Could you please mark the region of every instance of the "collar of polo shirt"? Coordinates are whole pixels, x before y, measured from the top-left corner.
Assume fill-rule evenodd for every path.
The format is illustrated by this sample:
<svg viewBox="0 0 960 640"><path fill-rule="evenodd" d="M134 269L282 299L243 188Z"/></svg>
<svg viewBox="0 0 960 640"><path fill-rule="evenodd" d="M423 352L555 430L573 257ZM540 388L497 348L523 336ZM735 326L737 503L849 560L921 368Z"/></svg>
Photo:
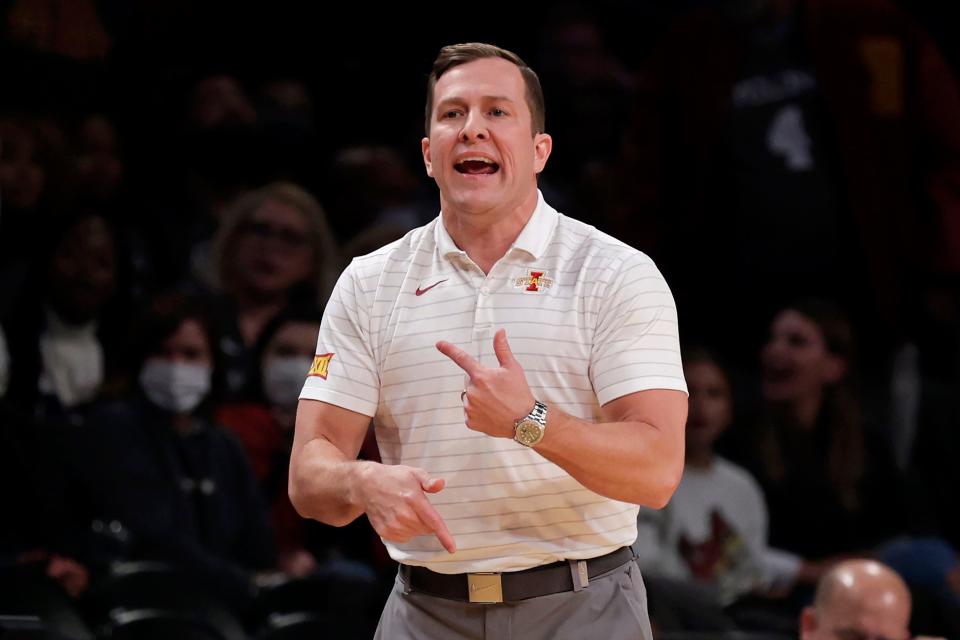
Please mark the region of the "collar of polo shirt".
<svg viewBox="0 0 960 640"><path fill-rule="evenodd" d="M531 217L511 247L509 252L518 249L530 254L533 259L539 259L544 253L549 244L559 218L558 212L545 202L542 193L538 190L538 196L537 205ZM466 252L458 248L446 229L441 216L435 227L435 240L440 254L448 258L455 256L467 256Z"/></svg>

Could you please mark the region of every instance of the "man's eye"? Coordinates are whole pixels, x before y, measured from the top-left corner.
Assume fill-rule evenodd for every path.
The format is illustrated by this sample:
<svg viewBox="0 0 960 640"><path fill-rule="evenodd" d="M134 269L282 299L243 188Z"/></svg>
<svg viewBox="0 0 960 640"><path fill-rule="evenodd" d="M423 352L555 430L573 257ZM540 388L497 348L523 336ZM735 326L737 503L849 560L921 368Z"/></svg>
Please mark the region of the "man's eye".
<svg viewBox="0 0 960 640"><path fill-rule="evenodd" d="M460 115L460 111L454 110L444 112L441 116L441 118L446 119L450 119L458 117Z"/></svg>
<svg viewBox="0 0 960 640"><path fill-rule="evenodd" d="M501 117L507 115L507 112L500 108L493 108L490 112L492 116Z"/></svg>

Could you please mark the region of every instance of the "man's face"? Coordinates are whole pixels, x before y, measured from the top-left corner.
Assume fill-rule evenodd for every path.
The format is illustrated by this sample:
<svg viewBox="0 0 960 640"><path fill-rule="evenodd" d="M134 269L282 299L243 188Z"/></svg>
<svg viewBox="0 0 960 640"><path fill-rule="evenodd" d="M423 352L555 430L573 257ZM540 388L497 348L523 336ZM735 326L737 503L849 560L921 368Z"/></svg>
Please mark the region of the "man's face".
<svg viewBox="0 0 960 640"><path fill-rule="evenodd" d="M509 61L499 58L484 58L455 67L446 72L435 84L429 137L422 139L422 151L427 172L438 184L443 209L469 215L497 211L510 211L520 207L536 194L536 174L544 168L553 143L547 134L533 134L524 80L518 68Z"/></svg>
<svg viewBox="0 0 960 640"><path fill-rule="evenodd" d="M801 628L801 640L905 640L910 637L908 629L910 610L908 601L888 591L872 594L871 597L854 598L840 597L829 605L816 609L811 607L804 611Z"/></svg>

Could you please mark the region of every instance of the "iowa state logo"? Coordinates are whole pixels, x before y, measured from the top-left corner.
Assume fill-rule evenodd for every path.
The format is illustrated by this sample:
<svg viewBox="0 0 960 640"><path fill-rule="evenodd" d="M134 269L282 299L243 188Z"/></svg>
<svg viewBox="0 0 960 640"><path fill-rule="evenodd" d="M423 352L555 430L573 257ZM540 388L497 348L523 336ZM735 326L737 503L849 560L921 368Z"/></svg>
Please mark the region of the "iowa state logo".
<svg viewBox="0 0 960 640"><path fill-rule="evenodd" d="M522 276L515 278L514 287L518 289L522 289L525 293L539 292L552 287L554 283L553 279L546 276L546 271L534 270L530 270L527 275Z"/></svg>
<svg viewBox="0 0 960 640"><path fill-rule="evenodd" d="M314 359L307 376L317 376L327 380L328 372L328 368L330 361L334 355L334 353L328 353L324 354L317 354Z"/></svg>

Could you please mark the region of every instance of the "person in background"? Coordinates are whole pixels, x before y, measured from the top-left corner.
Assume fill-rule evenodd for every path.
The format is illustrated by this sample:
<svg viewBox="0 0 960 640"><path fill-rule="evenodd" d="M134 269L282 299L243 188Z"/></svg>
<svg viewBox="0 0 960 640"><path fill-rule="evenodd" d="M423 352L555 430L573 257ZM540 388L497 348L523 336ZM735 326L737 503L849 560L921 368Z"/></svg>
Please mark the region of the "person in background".
<svg viewBox="0 0 960 640"><path fill-rule="evenodd" d="M8 401L40 422L67 422L77 424L82 421L82 413L101 391L114 358L119 317L115 307L121 263L111 226L102 216L93 212L82 212L65 221L55 232L49 255L38 260L33 276L4 321L10 355Z"/></svg>
<svg viewBox="0 0 960 640"><path fill-rule="evenodd" d="M630 235L650 242L651 254L675 280L679 308L688 309L687 333L724 347L727 361L746 369L763 335L763 322L796 295L844 298L858 329L867 381L883 380L887 357L916 309L911 298L919 276L958 273L960 253L960 92L955 74L906 4L885 0L721 0L705 3L664 33L639 75L637 108L621 164L625 188L621 222Z"/></svg>
<svg viewBox="0 0 960 640"><path fill-rule="evenodd" d="M382 602L375 600L386 587L383 578L396 571L396 565L390 561L379 538L365 520L360 520L343 529L303 520L292 506L287 490L289 465L300 386L314 359L316 337L320 329L321 314L313 306L289 307L266 326L255 349L260 366L256 376L258 395L253 401L233 402L218 406L216 420L237 436L247 454L269 512L278 560L278 573L260 576L258 583L264 586L295 582L319 602L328 597L328 589L337 591L336 606L353 608L368 617ZM373 449L364 451L365 457L377 454L374 444Z"/></svg>
<svg viewBox="0 0 960 640"><path fill-rule="evenodd" d="M100 406L92 412L86 428L73 430L65 446L67 462L85 497L88 519L120 523L126 543L119 552L124 559L146 559L163 561L208 580L227 597L238 602L248 594L255 573L275 568L276 564L266 511L242 448L230 434L210 420L216 354L213 347L217 342L207 313L193 301L176 293L157 297L137 324L131 356L137 388L124 398Z"/></svg>
<svg viewBox="0 0 960 640"><path fill-rule="evenodd" d="M289 304L321 305L325 300L334 276L333 270L337 262L337 250L324 211L314 197L303 189L291 183L277 182L247 193L234 202L224 216L215 239L212 272L200 276L211 281L219 294L217 320L223 339L215 346L224 362L226 398L252 398L251 377L257 366L252 357L252 350L266 325Z"/></svg>
<svg viewBox="0 0 960 640"><path fill-rule="evenodd" d="M911 613L911 597L907 586L899 576L888 567L876 561L859 559L842 562L829 571L819 582L813 604L804 610L800 619L799 631L801 640L907 640L911 635L908 627ZM918 637L914 640L937 640L929 637Z"/></svg>
<svg viewBox="0 0 960 640"><path fill-rule="evenodd" d="M745 596L782 591L802 576L805 566L798 556L768 548L767 539L767 509L763 494L757 482L747 470L717 454L714 445L734 422L734 396L729 376L712 353L700 346L683 350L684 374L690 394L689 414L686 426L685 468L679 487L668 505L663 510L641 509L638 520L638 539L635 546L640 563L651 582L651 608L660 630L676 629L714 631L734 628L737 622L724 609Z"/></svg>
<svg viewBox="0 0 960 640"><path fill-rule="evenodd" d="M321 319L320 312L310 307L292 307L281 313L265 327L254 350L259 366L256 376L257 395L252 401L222 403L216 410L217 421L235 434L244 449L268 507L277 548L279 568L290 577L304 577L314 572L318 565L317 558L306 548L305 523L294 511L286 491L287 472L300 383L312 365L316 337Z"/></svg>
<svg viewBox="0 0 960 640"><path fill-rule="evenodd" d="M750 428L734 434L732 455L746 463L764 488L770 513L770 544L815 561L840 554L861 552L901 532L911 523L920 526L919 517L905 517L913 511L883 438L864 418L858 393L854 333L845 313L834 304L823 299L798 300L778 311L771 324L769 336L761 354L762 414ZM737 452L737 441L744 447Z"/></svg>

